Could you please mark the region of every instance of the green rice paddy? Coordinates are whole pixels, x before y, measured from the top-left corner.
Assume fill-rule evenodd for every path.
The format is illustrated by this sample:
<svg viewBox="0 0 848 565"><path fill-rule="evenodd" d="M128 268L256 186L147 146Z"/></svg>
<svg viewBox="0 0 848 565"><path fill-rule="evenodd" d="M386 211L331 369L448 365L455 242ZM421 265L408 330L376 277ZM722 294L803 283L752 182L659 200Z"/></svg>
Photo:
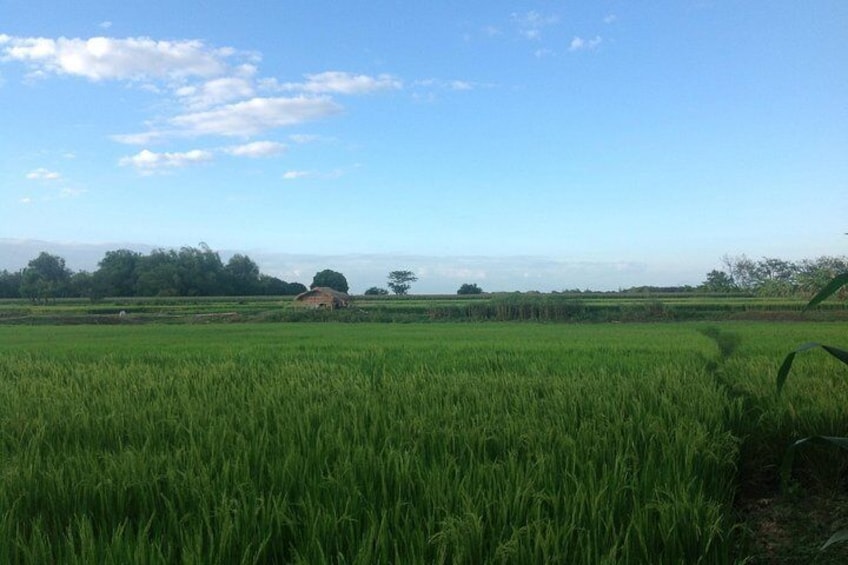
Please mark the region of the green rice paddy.
<svg viewBox="0 0 848 565"><path fill-rule="evenodd" d="M0 563L735 563L752 557L748 535L733 507L744 481L769 481L788 441L812 433L842 435L848 427L848 381L841 365L822 354L799 357L783 396L774 394L774 375L784 354L802 342L846 343L846 323L745 323L712 324L723 334L737 334L739 347L724 359L702 323L568 325L525 323L457 324L281 324L0 326ZM798 463L838 482L841 469L826 455L811 455Z"/></svg>

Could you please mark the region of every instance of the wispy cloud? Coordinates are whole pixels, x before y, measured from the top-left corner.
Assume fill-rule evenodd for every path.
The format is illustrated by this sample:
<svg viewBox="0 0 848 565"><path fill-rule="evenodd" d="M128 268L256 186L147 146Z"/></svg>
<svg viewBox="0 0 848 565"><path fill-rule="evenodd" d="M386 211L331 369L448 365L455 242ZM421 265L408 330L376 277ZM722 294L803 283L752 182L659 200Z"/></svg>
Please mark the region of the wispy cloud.
<svg viewBox="0 0 848 565"><path fill-rule="evenodd" d="M57 181L63 179L60 173L43 168L38 168L26 174L26 179L34 181Z"/></svg>
<svg viewBox="0 0 848 565"><path fill-rule="evenodd" d="M492 84L479 83L467 80L457 79L452 79L448 80L433 78L429 78L412 82L412 95L414 100L432 101L438 99L434 91L444 91L465 92L475 90L479 88L492 87Z"/></svg>
<svg viewBox="0 0 848 565"><path fill-rule="evenodd" d="M226 74L228 67L228 59L237 54L233 48L213 48L198 40L158 41L145 37L121 39L105 37L93 37L88 39L68 38L14 37L3 35L0 39L0 59L19 61L28 66L34 76L44 76L52 74L83 77L93 81L114 80L146 81L153 80L183 80L194 77L212 77Z"/></svg>
<svg viewBox="0 0 848 565"><path fill-rule="evenodd" d="M35 183L39 188L35 190L36 194L32 194L19 198L19 203L24 204L31 204L35 202L45 202L59 199L70 198L74 198L84 194L87 190L79 186L75 186L71 183L60 173L46 168L38 168L31 171L25 175L26 179Z"/></svg>
<svg viewBox="0 0 848 565"><path fill-rule="evenodd" d="M320 136L312 134L292 134L288 136L291 141L298 144L302 144L311 143L319 140Z"/></svg>
<svg viewBox="0 0 848 565"><path fill-rule="evenodd" d="M141 172L148 174L166 169L178 168L210 161L213 159L213 153L206 150L193 150L185 152L172 152L158 153L145 149L135 155L120 159L119 165L124 166L130 166L134 167Z"/></svg>
<svg viewBox="0 0 848 565"><path fill-rule="evenodd" d="M156 152L145 149L134 155L121 158L117 163L121 166L132 166L142 174L146 174L211 162L218 156L223 154L235 157L252 158L272 157L284 153L287 148L284 144L273 141L257 141L244 144L227 146L215 149L195 149L183 152Z"/></svg>
<svg viewBox="0 0 848 565"><path fill-rule="evenodd" d="M112 135L113 140L130 145L146 145L173 138L191 138L203 136L248 137L278 128L300 124L332 116L341 112L343 108L329 97L298 96L290 97L256 98L215 107L208 110L191 111L170 118L163 127L155 127L146 132Z"/></svg>
<svg viewBox="0 0 848 565"><path fill-rule="evenodd" d="M326 171L296 170L289 170L284 173L282 177L285 180L292 181L302 179L314 179L327 180L336 179L341 177L346 173L342 170Z"/></svg>
<svg viewBox="0 0 848 565"><path fill-rule="evenodd" d="M292 170L286 171L283 175L283 179L288 180L293 180L310 177L313 174L309 171L299 170Z"/></svg>
<svg viewBox="0 0 848 565"><path fill-rule="evenodd" d="M388 74L373 76L337 71L328 71L320 73L305 75L306 81L297 83L287 83L280 85L267 84L271 87L288 91L297 91L315 94L325 94L329 93L351 95L362 95L384 90L395 90L403 88L403 83L398 79Z"/></svg>
<svg viewBox="0 0 848 565"><path fill-rule="evenodd" d="M251 97L256 93L250 79L246 77L221 77L196 85L189 85L181 87L175 92L190 109L204 109L230 102Z"/></svg>
<svg viewBox="0 0 848 565"><path fill-rule="evenodd" d="M342 108L329 97L299 97L256 98L219 107L206 111L183 114L171 119L170 123L175 126L181 135L193 136L206 135L233 136L251 136L271 129L298 124L337 114Z"/></svg>
<svg viewBox="0 0 848 565"><path fill-rule="evenodd" d="M280 154L286 151L286 146L278 142L266 141L259 141L226 148L223 151L233 156L255 158L264 157L268 157Z"/></svg>
<svg viewBox="0 0 848 565"><path fill-rule="evenodd" d="M595 50L603 41L600 35L590 39L586 39L576 36L570 42L568 50L572 52L586 50Z"/></svg>
<svg viewBox="0 0 848 565"><path fill-rule="evenodd" d="M522 13L511 13L511 19L518 28L519 34L527 39L534 40L539 40L542 36L542 29L559 23L559 16L554 14L542 14L534 10Z"/></svg>
<svg viewBox="0 0 848 565"><path fill-rule="evenodd" d="M603 22L607 24L611 24L617 20L617 16L614 14L609 14L603 18Z"/></svg>
<svg viewBox="0 0 848 565"><path fill-rule="evenodd" d="M0 62L18 62L28 69L30 78L46 79L51 76L73 76L96 82L117 81L133 85L176 102L180 109L169 116L157 117L148 123L148 131L123 133L111 136L113 140L126 144L145 145L177 138L204 136L249 136L338 114L343 107L330 96L360 95L403 88L403 82L390 74L368 75L335 70L305 75L302 82L282 82L275 78L260 78L257 66L261 58L257 53L228 47L217 47L200 40L163 41L145 37L119 39L110 37L70 38L16 37L0 34ZM283 96L274 95L281 92L290 93Z"/></svg>

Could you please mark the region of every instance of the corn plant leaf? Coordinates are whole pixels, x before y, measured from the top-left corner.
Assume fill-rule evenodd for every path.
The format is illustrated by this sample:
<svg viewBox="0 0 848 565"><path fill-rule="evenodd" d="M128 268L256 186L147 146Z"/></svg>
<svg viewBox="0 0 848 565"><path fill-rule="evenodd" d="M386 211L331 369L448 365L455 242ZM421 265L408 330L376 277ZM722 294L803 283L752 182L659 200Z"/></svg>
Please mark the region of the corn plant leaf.
<svg viewBox="0 0 848 565"><path fill-rule="evenodd" d="M835 347L826 345L822 345L822 348L843 363L848 365L848 351L843 350Z"/></svg>
<svg viewBox="0 0 848 565"><path fill-rule="evenodd" d="M825 543L819 550L823 550L833 544L848 541L848 530L840 530L833 534Z"/></svg>
<svg viewBox="0 0 848 565"><path fill-rule="evenodd" d="M798 347L787 355L780 367L778 371L776 381L778 394L781 392L787 378L795 357L799 353L812 349L816 347L820 347L824 350L843 363L848 365L848 351L831 346L814 342L809 342Z"/></svg>
<svg viewBox="0 0 848 565"><path fill-rule="evenodd" d="M848 285L848 272L836 276L820 291L811 299L805 308L806 310L817 305L839 290L843 286Z"/></svg>
<svg viewBox="0 0 848 565"><path fill-rule="evenodd" d="M787 355L780 367L777 376L777 393L781 392L794 360L795 356L800 353L822 345L816 342L808 342L798 347Z"/></svg>
<svg viewBox="0 0 848 565"><path fill-rule="evenodd" d="M798 440L793 443L787 448L780 470L782 488L785 492L790 476L792 467L797 449L808 444L815 444L832 445L843 449L848 450L848 437L824 436L810 436Z"/></svg>

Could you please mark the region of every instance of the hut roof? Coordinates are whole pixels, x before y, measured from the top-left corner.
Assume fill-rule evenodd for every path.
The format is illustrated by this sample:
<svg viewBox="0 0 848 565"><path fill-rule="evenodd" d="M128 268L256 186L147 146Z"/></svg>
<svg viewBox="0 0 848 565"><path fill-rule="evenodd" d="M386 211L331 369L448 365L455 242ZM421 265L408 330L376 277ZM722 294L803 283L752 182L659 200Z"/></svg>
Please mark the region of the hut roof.
<svg viewBox="0 0 848 565"><path fill-rule="evenodd" d="M308 297L319 295L328 296L343 303L349 302L350 298L348 294L336 290L328 287L315 287L296 296L294 300L302 300Z"/></svg>

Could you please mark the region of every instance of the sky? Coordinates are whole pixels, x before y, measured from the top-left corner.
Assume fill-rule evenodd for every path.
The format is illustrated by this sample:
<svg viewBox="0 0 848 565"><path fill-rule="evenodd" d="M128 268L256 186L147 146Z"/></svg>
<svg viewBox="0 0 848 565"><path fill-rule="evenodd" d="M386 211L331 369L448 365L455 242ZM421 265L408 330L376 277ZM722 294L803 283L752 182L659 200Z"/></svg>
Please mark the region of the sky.
<svg viewBox="0 0 848 565"><path fill-rule="evenodd" d="M353 291L384 285L389 270L409 269L420 277L411 292L454 292L463 283L476 283L486 291L591 289L612 290L633 286L699 284L724 255L797 259L848 253L848 1L828 1L481 1L455 2L347 1L87 1L0 0L0 268L22 268L33 248L66 254L69 268L93 270L106 250L208 245L222 254L248 253L265 273L308 284L316 271L327 267L345 273Z"/></svg>

